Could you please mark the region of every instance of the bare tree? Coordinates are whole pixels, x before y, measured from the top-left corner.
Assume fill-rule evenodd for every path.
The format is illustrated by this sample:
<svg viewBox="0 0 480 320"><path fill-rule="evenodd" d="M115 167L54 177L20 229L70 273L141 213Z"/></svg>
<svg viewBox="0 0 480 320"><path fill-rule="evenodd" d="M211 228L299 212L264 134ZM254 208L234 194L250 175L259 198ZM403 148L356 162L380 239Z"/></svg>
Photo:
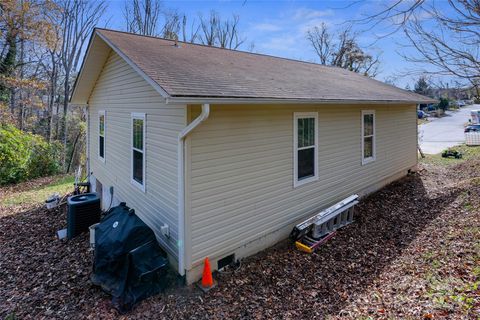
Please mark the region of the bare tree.
<svg viewBox="0 0 480 320"><path fill-rule="evenodd" d="M72 82L75 70L78 70L79 61L85 44L88 38L104 13L106 9L106 4L102 1L93 2L86 0L65 0L60 3L62 10L61 26L62 30L61 55L61 61L64 74L63 91L63 112L60 124L61 139L63 143L66 153L67 141L67 123L66 119L67 115L69 98L71 93ZM63 161L65 166L65 155Z"/></svg>
<svg viewBox="0 0 480 320"><path fill-rule="evenodd" d="M356 39L357 35L351 32L349 28L339 34L339 40L336 46L334 46L332 65L336 66L372 77L374 77L378 74L379 66L379 56L375 57L367 53L362 49L360 47Z"/></svg>
<svg viewBox="0 0 480 320"><path fill-rule="evenodd" d="M248 46L246 50L247 51L252 53L255 52L255 43L256 42L252 41L248 44Z"/></svg>
<svg viewBox="0 0 480 320"><path fill-rule="evenodd" d="M236 50L244 43L246 39L241 37L239 31L239 27L240 17L237 15L233 15L232 19L223 20L218 13L212 10L208 18L205 18L201 15L199 16L200 20L200 34L198 38L202 44Z"/></svg>
<svg viewBox="0 0 480 320"><path fill-rule="evenodd" d="M161 13L161 9L162 5L160 0L126 0L124 10L123 12L127 27L127 31L133 33L151 36L155 36L159 34L158 30L159 26L159 20Z"/></svg>
<svg viewBox="0 0 480 320"><path fill-rule="evenodd" d="M418 67L410 72L440 76L452 76L470 84L477 91L477 98L480 98L480 93L478 85L480 78L480 58L478 50L480 43L480 2L476 0L450 0L439 2L428 2L424 0L409 1L405 0L398 0L378 12L361 19L359 23L375 26L385 22L390 24L394 27L392 32L402 31L405 35L409 46L414 49L415 54L407 53L402 54L405 59ZM425 70L425 64L431 67Z"/></svg>
<svg viewBox="0 0 480 320"><path fill-rule="evenodd" d="M310 43L314 49L319 59L321 64L325 65L329 63L332 53L332 49L330 46L332 42L332 38L329 32L328 32L326 24L322 23L319 28L317 25L313 28L307 31L307 36L306 34L307 39Z"/></svg>
<svg viewBox="0 0 480 320"><path fill-rule="evenodd" d="M320 64L336 66L372 77L377 76L379 69L379 57L367 53L358 45L357 34L353 33L349 27L335 35L331 35L326 25L322 24L307 31L306 38L310 43L320 60Z"/></svg>
<svg viewBox="0 0 480 320"><path fill-rule="evenodd" d="M189 27L187 21L188 20L187 16L183 14L182 21L182 37L184 42L187 42L194 43L198 40L198 36L200 28L200 25L196 24L195 20L193 19ZM189 29L190 31L187 30Z"/></svg>
<svg viewBox="0 0 480 320"><path fill-rule="evenodd" d="M240 19L238 15L233 15L232 20L228 19L220 22L217 26L217 35L218 45L222 48L226 48L235 50L245 42L245 39L240 37L238 27Z"/></svg>
<svg viewBox="0 0 480 320"><path fill-rule="evenodd" d="M176 11L168 11L164 13L164 15L165 19L163 28L161 33L163 38L167 39L178 40L179 38L179 34L181 29L181 25L180 22L181 18L180 14Z"/></svg>
<svg viewBox="0 0 480 320"><path fill-rule="evenodd" d="M58 111L59 91L59 80L62 72L61 67L62 30L61 25L57 22L61 21L62 13L59 7L55 7L47 13L46 18L49 22L51 27L50 32L46 37L45 46L45 52L43 56L38 56L37 60L48 82L47 93L48 91L47 121L47 125L46 136L49 142L52 142L54 138L54 116L53 118L55 104L57 104L57 109ZM39 49L35 54L40 55L43 54Z"/></svg>
<svg viewBox="0 0 480 320"><path fill-rule="evenodd" d="M179 13L177 10L166 9L162 9L160 0L126 0L124 11L124 15L127 31L138 34L156 36L158 35L166 39L178 40L181 39L185 42L196 43L200 43L205 45L231 49L235 50L245 43L246 39L241 37L239 29L240 17L234 14L231 19L222 19L217 11L212 10L206 17L199 13L198 20L190 19L184 14Z"/></svg>
<svg viewBox="0 0 480 320"><path fill-rule="evenodd" d="M217 34L220 22L220 18L217 12L212 10L209 15L208 19L203 17L202 15L199 16L200 20L200 29L201 33L199 37L202 44L210 46L215 46L217 37Z"/></svg>
<svg viewBox="0 0 480 320"><path fill-rule="evenodd" d="M16 116L18 126L21 130L25 129L25 120L30 108L35 105L26 103L32 101L32 95L34 91L41 90L42 81L39 77L38 59L35 59L34 55L36 48L35 43L45 42L52 25L45 19L47 11L54 10L54 4L48 0L21 0L15 1L11 0L0 3L0 97L0 103L9 104L12 116Z"/></svg>

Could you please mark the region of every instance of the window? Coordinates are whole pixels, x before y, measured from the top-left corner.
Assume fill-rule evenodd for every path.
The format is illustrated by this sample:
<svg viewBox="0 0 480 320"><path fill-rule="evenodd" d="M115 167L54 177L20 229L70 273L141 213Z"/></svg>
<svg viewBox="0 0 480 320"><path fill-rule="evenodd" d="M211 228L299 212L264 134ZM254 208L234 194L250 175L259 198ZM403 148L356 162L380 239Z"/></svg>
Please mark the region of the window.
<svg viewBox="0 0 480 320"><path fill-rule="evenodd" d="M318 113L294 113L294 187L313 181L318 180L318 152L317 148L318 144Z"/></svg>
<svg viewBox="0 0 480 320"><path fill-rule="evenodd" d="M137 186L145 192L145 114L137 113L132 113L132 183Z"/></svg>
<svg viewBox="0 0 480 320"><path fill-rule="evenodd" d="M105 162L105 111L100 109L99 114L99 146L98 155L100 160L104 162Z"/></svg>
<svg viewBox="0 0 480 320"><path fill-rule="evenodd" d="M375 161L376 152L375 137L375 112L369 110L367 111L363 110L362 113L362 164L366 164L370 162Z"/></svg>

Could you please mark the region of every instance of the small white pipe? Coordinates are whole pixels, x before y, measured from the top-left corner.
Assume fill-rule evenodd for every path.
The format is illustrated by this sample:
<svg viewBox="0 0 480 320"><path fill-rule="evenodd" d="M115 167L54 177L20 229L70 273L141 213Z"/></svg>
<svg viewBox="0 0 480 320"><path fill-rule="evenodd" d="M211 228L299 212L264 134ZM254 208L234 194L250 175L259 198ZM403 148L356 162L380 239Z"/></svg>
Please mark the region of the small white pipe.
<svg viewBox="0 0 480 320"><path fill-rule="evenodd" d="M185 273L185 175L184 177L185 169L185 157L184 153L185 143L185 139L189 133L195 129L200 124L208 118L210 113L210 104L203 104L201 114L180 132L178 136L178 222L179 226L178 239L179 247L178 268L179 274L183 276Z"/></svg>

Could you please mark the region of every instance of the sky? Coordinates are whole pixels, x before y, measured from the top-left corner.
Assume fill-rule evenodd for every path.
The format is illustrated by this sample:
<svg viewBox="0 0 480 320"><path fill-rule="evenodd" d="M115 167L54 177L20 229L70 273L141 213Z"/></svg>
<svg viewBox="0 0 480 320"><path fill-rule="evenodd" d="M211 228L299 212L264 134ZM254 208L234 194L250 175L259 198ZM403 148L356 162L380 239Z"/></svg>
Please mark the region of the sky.
<svg viewBox="0 0 480 320"><path fill-rule="evenodd" d="M259 53L314 62L318 62L315 52L306 39L306 30L325 22L332 31L344 29L349 23L364 18L366 14L377 12L385 7L385 1L297 1L293 0L263 1L244 0L190 1L163 1L164 9L173 9L197 20L199 14L208 15L211 9L219 13L221 17L226 18L236 14L240 16L240 28L242 36L247 39L246 44L254 43L254 51ZM410 76L401 76L408 69L412 69L412 64L405 61L401 54L415 54L401 32L378 39L378 36L388 34L390 26L385 23L381 23L372 29L357 22L353 29L361 33L358 39L361 46L366 48L367 53L380 54L381 65L379 74L376 78L381 81L394 78L395 85L404 88L408 85L412 89L415 79ZM123 12L124 0L110 0L106 18L108 28L120 30L125 30Z"/></svg>

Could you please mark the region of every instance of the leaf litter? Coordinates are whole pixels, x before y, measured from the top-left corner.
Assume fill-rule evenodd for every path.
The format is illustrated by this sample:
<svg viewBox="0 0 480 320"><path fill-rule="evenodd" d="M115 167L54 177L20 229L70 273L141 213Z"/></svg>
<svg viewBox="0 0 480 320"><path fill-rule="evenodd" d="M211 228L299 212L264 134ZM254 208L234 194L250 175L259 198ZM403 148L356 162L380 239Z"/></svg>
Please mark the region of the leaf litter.
<svg viewBox="0 0 480 320"><path fill-rule="evenodd" d="M92 265L87 233L67 242L55 239L56 231L65 227L65 214L59 210L47 211L41 205L0 207L0 318L13 317L20 319L149 319L363 319L478 319L480 312L480 160L472 159L449 167L433 164L421 164L418 172L402 179L363 199L356 209L354 223L340 230L336 236L310 255L297 251L288 240L242 261L241 268L229 273L215 274L219 286L204 295L193 286L174 286L166 292L143 301L128 315L119 315L112 307L109 296L89 282ZM12 192L11 186L8 190L0 190L0 195Z"/></svg>

